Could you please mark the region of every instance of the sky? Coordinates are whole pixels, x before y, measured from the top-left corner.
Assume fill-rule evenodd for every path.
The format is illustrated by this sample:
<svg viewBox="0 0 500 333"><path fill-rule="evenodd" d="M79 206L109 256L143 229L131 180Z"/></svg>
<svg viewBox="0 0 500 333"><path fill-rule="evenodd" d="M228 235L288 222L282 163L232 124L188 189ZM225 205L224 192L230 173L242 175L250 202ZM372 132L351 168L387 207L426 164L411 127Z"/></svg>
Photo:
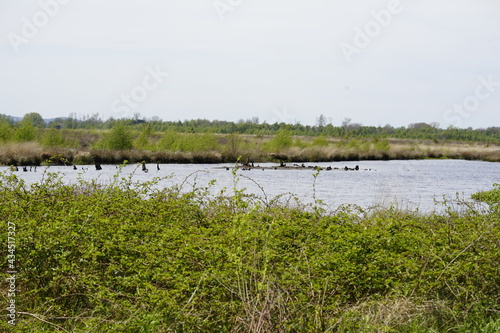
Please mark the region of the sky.
<svg viewBox="0 0 500 333"><path fill-rule="evenodd" d="M21 117L28 112L38 112L45 118L92 115L98 113L101 118L159 117L164 120L206 119L235 121L257 117L260 122L279 122L315 125L319 116L324 115L329 123L339 125L345 120L372 126L392 125L398 127L420 122L437 123L440 127L483 128L500 125L500 0L358 0L354 1L318 0L0 0L0 113Z"/></svg>

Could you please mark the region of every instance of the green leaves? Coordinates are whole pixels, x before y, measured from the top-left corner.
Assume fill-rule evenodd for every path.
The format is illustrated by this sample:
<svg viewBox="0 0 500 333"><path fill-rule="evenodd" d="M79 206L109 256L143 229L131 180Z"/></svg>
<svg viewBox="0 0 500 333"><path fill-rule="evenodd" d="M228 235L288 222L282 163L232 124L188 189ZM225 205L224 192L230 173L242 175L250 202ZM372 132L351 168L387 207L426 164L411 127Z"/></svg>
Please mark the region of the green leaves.
<svg viewBox="0 0 500 333"><path fill-rule="evenodd" d="M479 201L487 203L493 210L500 211L500 184L494 184L494 189L493 189L489 191L476 193L472 195L472 198Z"/></svg>
<svg viewBox="0 0 500 333"><path fill-rule="evenodd" d="M131 149L133 145L133 133L131 128L123 121L117 121L113 126L110 133L106 135L102 143L103 147L109 149L124 150Z"/></svg>
<svg viewBox="0 0 500 333"><path fill-rule="evenodd" d="M293 332L356 331L445 331L453 327L457 332L474 331L499 326L493 315L498 310L500 253L498 217L495 212L484 215L473 212L463 215L422 215L389 209L370 213L350 206L329 214L314 205L289 206L245 194L235 178L235 195L229 198L224 191L217 197L208 197L208 188L196 187L186 193L178 188L157 189L154 181L138 185L118 174L108 186L82 180L72 185L64 185L59 174L47 173L42 182L29 186L12 173L2 173L0 179L0 241L6 245L6 222L16 224L19 301L24 312L35 314L69 331L84 332L243 331ZM19 332L53 330L54 326L22 315L18 323ZM483 199L495 203L497 187ZM0 250L0 255L6 259L5 247Z"/></svg>

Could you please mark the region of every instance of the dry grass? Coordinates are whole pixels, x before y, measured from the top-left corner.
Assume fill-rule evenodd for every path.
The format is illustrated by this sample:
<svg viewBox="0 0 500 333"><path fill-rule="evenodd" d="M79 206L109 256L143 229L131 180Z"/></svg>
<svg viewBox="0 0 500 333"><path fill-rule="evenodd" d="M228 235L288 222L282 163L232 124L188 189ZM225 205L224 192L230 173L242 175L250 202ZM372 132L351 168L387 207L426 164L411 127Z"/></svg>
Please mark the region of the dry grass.
<svg viewBox="0 0 500 333"><path fill-rule="evenodd" d="M42 160L42 155L44 154L44 150L38 143L32 142L26 143L11 143L0 146L0 163L4 165L22 165L39 164Z"/></svg>
<svg viewBox="0 0 500 333"><path fill-rule="evenodd" d="M368 149L358 148L351 148L347 146L330 145L328 146L312 146L304 148L294 147L284 150L281 155L286 156L289 161L295 161L299 162L306 161L317 162L338 161L361 160L402 160L415 159L438 158L460 159L473 160L481 160L493 162L500 162L500 148L497 146L472 146L469 144L435 144L429 143L417 144L414 142L410 144L399 143L391 144L389 149L385 150L375 149L373 145Z"/></svg>
<svg viewBox="0 0 500 333"><path fill-rule="evenodd" d="M396 328L403 329L416 323L426 322L430 320L435 320L441 314L445 315L452 310L443 302L429 301L421 301L405 297L387 298L377 301L361 301L354 305L344 308L339 308L339 317L335 316L336 320L329 328L329 331L335 331L341 328L339 331L343 333L345 328L356 327L358 332L392 332Z"/></svg>
<svg viewBox="0 0 500 333"><path fill-rule="evenodd" d="M217 150L190 152L169 151L123 150L95 149L82 148L78 150L67 148L45 148L36 142L20 143L10 143L0 146L0 165L40 165L54 155L60 155L71 163L78 164L106 163L113 164L119 164L126 160L132 163L144 161L154 163L234 163L240 156L242 161L263 162L275 162L279 159L297 162L318 162L341 161L374 160L399 160L437 158L477 160L500 162L500 145L477 144L453 142L445 143L435 143L431 141L403 140L390 140L385 147L380 148L375 140L360 140L344 141L337 139L328 139L328 146L311 145L312 139L307 137L301 139L303 143L302 147L295 146L282 150L273 157L258 144L264 142L261 138L245 136L245 140L255 141L252 147L231 151L223 144Z"/></svg>

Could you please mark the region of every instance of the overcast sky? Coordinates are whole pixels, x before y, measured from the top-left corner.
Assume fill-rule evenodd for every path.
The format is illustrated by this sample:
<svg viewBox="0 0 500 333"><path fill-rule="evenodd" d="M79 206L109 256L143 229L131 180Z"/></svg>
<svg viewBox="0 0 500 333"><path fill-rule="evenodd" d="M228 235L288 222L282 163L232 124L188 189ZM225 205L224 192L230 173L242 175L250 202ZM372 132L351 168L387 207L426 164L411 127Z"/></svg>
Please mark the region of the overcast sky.
<svg viewBox="0 0 500 333"><path fill-rule="evenodd" d="M99 113L102 118L132 117L136 112L147 118L158 116L166 121L203 118L235 121L257 117L260 121L314 124L321 113L337 126L346 118L365 125L385 125L404 126L417 122L438 122L443 129L449 126L481 128L500 125L500 0L355 0L46 0L0 0L0 113L21 116L29 112L39 112L44 118L63 117L75 112L79 116Z"/></svg>

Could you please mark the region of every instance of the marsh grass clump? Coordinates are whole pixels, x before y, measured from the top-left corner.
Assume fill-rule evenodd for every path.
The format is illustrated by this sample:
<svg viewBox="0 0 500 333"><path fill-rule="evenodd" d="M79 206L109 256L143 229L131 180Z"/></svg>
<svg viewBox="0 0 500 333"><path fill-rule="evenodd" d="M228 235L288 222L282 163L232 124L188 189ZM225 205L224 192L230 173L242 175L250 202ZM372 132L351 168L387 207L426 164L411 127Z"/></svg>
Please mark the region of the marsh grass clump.
<svg viewBox="0 0 500 333"><path fill-rule="evenodd" d="M431 140L408 140L381 138L337 138L324 135L314 136L294 136L290 129L284 128L273 136L212 133L180 133L170 129L164 132L154 132L151 126L145 125L140 132L132 130L126 123L121 122L109 130L83 130L34 129L40 133L29 141L4 140L0 136L0 164L7 165L18 163L33 165L39 165L47 155L63 154L70 162L77 164L86 164L102 161L99 163L119 164L126 160L133 162L146 161L168 163L210 163L233 162L240 156L255 162L276 162L276 156L285 161L316 162L370 160L391 160L437 158L477 160L496 162L500 161L499 143L477 144L454 142L435 142Z"/></svg>
<svg viewBox="0 0 500 333"><path fill-rule="evenodd" d="M108 184L82 180L70 185L64 183L60 174L51 173L49 167L40 183L28 185L13 172L0 173L0 227L6 231L8 221L16 226L16 248L18 332L59 331L82 332L420 332L495 332L500 326L500 234L498 209L481 214L471 205L458 214L452 210L425 215L392 207L373 210L346 205L330 212L318 200L309 206L292 198L268 198L263 190L261 196L248 194L239 187L239 177L234 170L234 188L210 195L213 181L206 185L197 185L195 180L166 188L157 187L159 179L139 184L120 170ZM497 186L494 191L475 197L494 206L498 204ZM1 332L12 329L5 320L0 323ZM7 244L7 232L2 232L0 241ZM2 247L0 254L6 259L7 247ZM5 291L7 286L4 278L0 287Z"/></svg>

